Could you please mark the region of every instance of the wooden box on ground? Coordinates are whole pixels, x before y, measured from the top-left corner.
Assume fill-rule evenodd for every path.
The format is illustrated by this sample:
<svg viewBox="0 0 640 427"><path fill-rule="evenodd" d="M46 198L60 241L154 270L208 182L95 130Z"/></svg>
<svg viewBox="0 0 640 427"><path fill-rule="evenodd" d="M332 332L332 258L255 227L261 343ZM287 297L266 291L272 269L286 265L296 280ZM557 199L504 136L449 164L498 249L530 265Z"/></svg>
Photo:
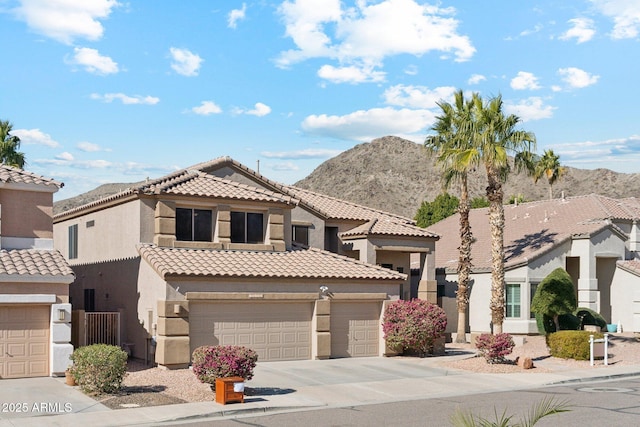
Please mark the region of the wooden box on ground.
<svg viewBox="0 0 640 427"><path fill-rule="evenodd" d="M226 378L217 378L215 388L215 399L217 403L224 404L232 402L237 402L244 403L244 378L240 377L228 377Z"/></svg>

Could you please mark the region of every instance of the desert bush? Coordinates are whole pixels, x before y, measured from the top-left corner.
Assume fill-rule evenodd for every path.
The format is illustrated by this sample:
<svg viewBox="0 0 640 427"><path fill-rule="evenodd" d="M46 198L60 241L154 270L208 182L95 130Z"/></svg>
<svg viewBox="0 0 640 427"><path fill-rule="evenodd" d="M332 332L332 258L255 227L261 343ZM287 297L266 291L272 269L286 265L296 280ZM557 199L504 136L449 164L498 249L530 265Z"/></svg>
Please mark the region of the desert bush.
<svg viewBox="0 0 640 427"><path fill-rule="evenodd" d="M484 357L488 363L492 364L497 363L505 363L505 356L511 354L515 344L511 335L507 333L493 334L486 333L478 336L476 339L475 345L478 350L480 355Z"/></svg>
<svg viewBox="0 0 640 427"><path fill-rule="evenodd" d="M126 371L127 353L117 346L102 344L95 344L75 349L70 358L73 363L69 369L75 380L82 390L88 393L96 394L105 393L112 393L118 391L121 387Z"/></svg>
<svg viewBox="0 0 640 427"><path fill-rule="evenodd" d="M215 389L215 382L217 378L224 378L237 376L249 381L253 376L253 369L255 368L258 358L257 353L251 349L246 347L229 345L227 346L202 346L195 349L192 355L192 362L193 372L200 381L211 385L212 389Z"/></svg>
<svg viewBox="0 0 640 427"><path fill-rule="evenodd" d="M603 334L584 331L567 331L561 331L550 334L547 338L547 343L549 350L551 356L567 359L584 360L589 360L590 356L590 335L594 335L595 340L603 338Z"/></svg>
<svg viewBox="0 0 640 427"><path fill-rule="evenodd" d="M435 340L443 336L447 323L446 315L443 309L425 300L414 299L410 301L398 300L390 303L385 310L383 318L383 332L387 345L397 351L408 350L413 350L422 355L429 353L433 347Z"/></svg>
<svg viewBox="0 0 640 427"><path fill-rule="evenodd" d="M576 310L575 314L581 321L582 325L593 325L598 326L603 329L606 329L607 323L605 319L597 312L588 308L581 307Z"/></svg>

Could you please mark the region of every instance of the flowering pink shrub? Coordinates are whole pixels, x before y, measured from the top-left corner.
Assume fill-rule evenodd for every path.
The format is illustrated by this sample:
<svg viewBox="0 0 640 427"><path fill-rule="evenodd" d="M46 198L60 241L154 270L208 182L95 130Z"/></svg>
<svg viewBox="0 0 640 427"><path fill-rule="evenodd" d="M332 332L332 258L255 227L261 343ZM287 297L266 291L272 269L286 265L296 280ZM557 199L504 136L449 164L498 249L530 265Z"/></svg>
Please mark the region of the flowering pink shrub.
<svg viewBox="0 0 640 427"><path fill-rule="evenodd" d="M442 336L446 328L447 320L444 310L436 305L424 300L414 299L410 301L398 300L388 305L383 316L383 326L384 338L389 346L399 351L404 350L414 350L424 355L430 352L433 347L434 341Z"/></svg>
<svg viewBox="0 0 640 427"><path fill-rule="evenodd" d="M498 363L505 363L505 356L511 354L515 344L512 337L507 333L502 333L494 335L486 333L476 337L475 347L479 350L479 354L485 358L487 362L491 364Z"/></svg>
<svg viewBox="0 0 640 427"><path fill-rule="evenodd" d="M254 350L241 346L230 346L202 346L195 349L192 356L192 363L193 371L196 376L201 382L210 384L213 390L215 387L216 378L223 378L237 376L249 381L253 376L253 370L259 357Z"/></svg>

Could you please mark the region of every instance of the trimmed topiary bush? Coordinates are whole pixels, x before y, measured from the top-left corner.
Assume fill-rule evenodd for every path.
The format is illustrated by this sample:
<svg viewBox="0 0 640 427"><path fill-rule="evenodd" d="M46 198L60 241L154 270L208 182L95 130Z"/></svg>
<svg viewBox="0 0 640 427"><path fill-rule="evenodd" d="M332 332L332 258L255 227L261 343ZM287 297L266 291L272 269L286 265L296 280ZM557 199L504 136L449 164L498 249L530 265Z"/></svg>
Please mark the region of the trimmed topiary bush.
<svg viewBox="0 0 640 427"><path fill-rule="evenodd" d="M597 312L588 308L581 307L576 310L575 314L578 318L582 320L582 325L593 325L598 326L603 329L606 329L607 323L605 319Z"/></svg>
<svg viewBox="0 0 640 427"><path fill-rule="evenodd" d="M511 354L515 344L511 335L507 333L494 334L485 333L476 337L475 345L478 350L480 355L484 357L487 362L491 364L499 363L503 363L506 361L505 356Z"/></svg>
<svg viewBox="0 0 640 427"><path fill-rule="evenodd" d="M414 299L410 301L398 300L388 305L383 316L383 326L384 338L388 346L396 351L413 350L422 355L429 353L433 347L435 340L443 336L447 323L446 314L442 308L425 300Z"/></svg>
<svg viewBox="0 0 640 427"><path fill-rule="evenodd" d="M590 360L590 335L594 335L594 339L601 339L605 335L598 333L594 333L587 331L571 331L561 331L550 334L547 338L547 343L551 356L567 359L586 360Z"/></svg>
<svg viewBox="0 0 640 427"><path fill-rule="evenodd" d="M69 369L75 380L83 391L91 394L112 393L117 391L121 388L122 382L126 373L127 353L117 346L102 344L95 344L88 346L80 347L75 350L70 357L73 363Z"/></svg>
<svg viewBox="0 0 640 427"><path fill-rule="evenodd" d="M202 346L195 349L192 355L192 362L193 372L200 381L209 384L214 391L216 378L224 378L237 376L249 380L253 378L253 369L255 368L258 358L257 352L247 347L229 345L227 346Z"/></svg>
<svg viewBox="0 0 640 427"><path fill-rule="evenodd" d="M547 316L552 319L556 331L562 329L559 319L560 315L572 314L577 309L577 304L574 286L570 275L563 268L557 268L544 278L537 287L531 305L531 311L537 315L543 316L541 320L545 333L549 333L548 321L544 317Z"/></svg>

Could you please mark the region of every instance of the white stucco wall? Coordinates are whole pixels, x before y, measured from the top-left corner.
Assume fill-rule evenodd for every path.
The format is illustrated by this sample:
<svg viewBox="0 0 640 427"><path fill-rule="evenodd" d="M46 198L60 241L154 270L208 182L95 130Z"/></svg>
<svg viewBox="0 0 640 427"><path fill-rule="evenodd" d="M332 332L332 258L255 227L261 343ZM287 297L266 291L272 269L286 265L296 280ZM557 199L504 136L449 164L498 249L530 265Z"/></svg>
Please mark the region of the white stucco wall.
<svg viewBox="0 0 640 427"><path fill-rule="evenodd" d="M611 321L614 323L621 323L624 332L640 332L640 310L634 317L634 310L640 309L634 300L640 300L640 277L627 271L617 268L614 275L611 287Z"/></svg>

